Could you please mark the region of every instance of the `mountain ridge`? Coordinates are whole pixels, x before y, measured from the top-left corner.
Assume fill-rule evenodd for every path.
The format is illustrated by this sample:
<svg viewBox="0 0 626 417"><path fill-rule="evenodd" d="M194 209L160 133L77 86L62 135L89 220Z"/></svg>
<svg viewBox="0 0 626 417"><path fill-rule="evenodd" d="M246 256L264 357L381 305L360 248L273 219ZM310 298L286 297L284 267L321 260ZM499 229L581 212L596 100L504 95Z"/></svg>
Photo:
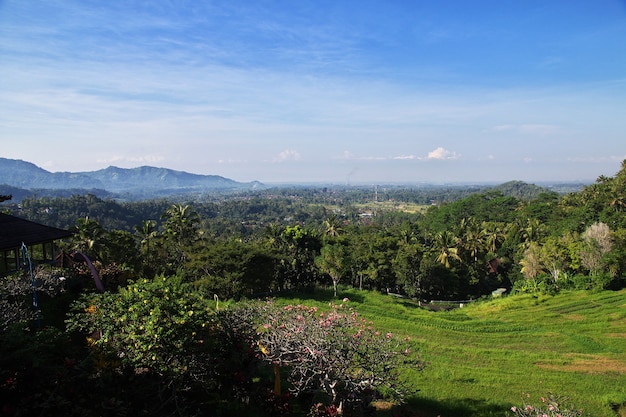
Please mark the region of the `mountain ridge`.
<svg viewBox="0 0 626 417"><path fill-rule="evenodd" d="M50 172L28 161L0 157L0 184L26 190L99 190L114 194L118 193L144 196L150 194L157 196L171 195L176 193L205 192L222 192L257 189L265 187L260 181L240 182L218 175L211 175L193 174L188 172L149 166L143 166L135 168L123 168L112 166L99 170L79 172Z"/></svg>

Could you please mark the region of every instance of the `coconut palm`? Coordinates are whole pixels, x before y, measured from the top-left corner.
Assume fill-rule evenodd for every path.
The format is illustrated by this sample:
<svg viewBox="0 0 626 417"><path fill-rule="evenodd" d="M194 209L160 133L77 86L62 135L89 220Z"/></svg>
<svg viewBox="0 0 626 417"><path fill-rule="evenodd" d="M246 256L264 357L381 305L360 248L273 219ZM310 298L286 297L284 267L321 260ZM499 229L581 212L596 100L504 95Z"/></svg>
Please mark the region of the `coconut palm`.
<svg viewBox="0 0 626 417"><path fill-rule="evenodd" d="M93 259L101 259L102 257L104 247L103 242L106 236L106 231L98 222L93 220L87 216L78 220L74 229L75 233L72 239L72 249L86 254Z"/></svg>
<svg viewBox="0 0 626 417"><path fill-rule="evenodd" d="M324 234L329 237L336 237L343 234L344 230L339 219L335 215L331 215L330 217L323 222L324 228Z"/></svg>
<svg viewBox="0 0 626 417"><path fill-rule="evenodd" d="M436 261L443 265L448 269L451 268L451 260L455 260L460 261L461 259L458 253L458 238L451 232L446 230L446 231L436 233L433 237L433 249L436 254Z"/></svg>
<svg viewBox="0 0 626 417"><path fill-rule="evenodd" d="M153 220L142 220L141 225L134 226L138 236L141 250L146 256L150 256L150 249L151 245L154 240L158 235L156 228L157 223Z"/></svg>

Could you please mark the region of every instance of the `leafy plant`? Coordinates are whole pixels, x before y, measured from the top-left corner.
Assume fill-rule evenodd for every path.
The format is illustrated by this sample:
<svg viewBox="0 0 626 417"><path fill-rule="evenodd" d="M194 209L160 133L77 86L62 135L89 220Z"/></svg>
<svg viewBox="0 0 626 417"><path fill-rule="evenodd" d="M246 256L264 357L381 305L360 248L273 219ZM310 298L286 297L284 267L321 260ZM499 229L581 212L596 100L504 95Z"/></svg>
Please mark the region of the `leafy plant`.
<svg viewBox="0 0 626 417"><path fill-rule="evenodd" d="M582 410L577 410L563 404L567 399L559 397L551 393L544 397L540 397L541 404L537 405L533 405L525 401L522 406L515 406L511 407L512 415L516 417L578 417L584 415ZM530 395L527 395L527 400L530 399Z"/></svg>
<svg viewBox="0 0 626 417"><path fill-rule="evenodd" d="M256 343L261 359L275 368L275 393L279 394L281 389L280 378L286 374L286 388L296 397L308 396L325 398L329 405L339 409L367 406L377 395L386 394L400 401L410 389L401 383L399 371L408 365L420 370L425 364L411 349L407 340L398 338L391 333L383 334L376 330L372 322L362 319L357 312L347 306L348 299L338 305L331 303L329 311L321 311L317 308L300 305L276 306L272 301L236 306L232 313L241 318L245 316L253 320L248 326L249 330L256 326L256 339L248 335L248 340ZM245 315L238 314L241 309L246 311Z"/></svg>
<svg viewBox="0 0 626 417"><path fill-rule="evenodd" d="M101 354L114 359L108 366L129 366L136 369L144 368L172 376L188 375L193 376L202 363L201 357L206 354L212 341L211 333L215 328L214 303L212 298L207 299L203 294L193 289L190 284L183 283L179 278L157 277L153 280L142 279L122 288L116 293L93 294L85 295L75 302L72 308L73 312L67 320L68 330L76 330L88 335L87 342Z"/></svg>

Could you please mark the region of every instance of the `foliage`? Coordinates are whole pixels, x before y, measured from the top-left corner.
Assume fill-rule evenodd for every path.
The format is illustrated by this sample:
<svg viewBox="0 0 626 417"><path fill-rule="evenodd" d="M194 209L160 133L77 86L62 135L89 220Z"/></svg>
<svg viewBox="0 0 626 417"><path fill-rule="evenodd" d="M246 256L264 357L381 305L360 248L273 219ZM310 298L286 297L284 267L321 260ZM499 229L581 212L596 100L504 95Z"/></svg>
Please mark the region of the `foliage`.
<svg viewBox="0 0 626 417"><path fill-rule="evenodd" d="M347 306L348 298L341 305L330 304L330 310L324 311L302 305L288 305L280 308L272 302L246 304L235 307L231 312L237 317L246 317L253 322L248 325L248 329L257 328L257 337L248 336L247 340L257 343L264 361L277 367L277 372L286 375L287 389L296 397L306 396L321 399L338 408L353 408L367 406L377 395L386 394L401 400L410 389L400 381L401 369L410 366L414 369L421 369L425 363L412 352L408 343L389 332L382 334L374 328L374 323L361 318L357 312ZM277 383L274 390L279 391L281 386ZM241 314L242 310L248 313Z"/></svg>
<svg viewBox="0 0 626 417"><path fill-rule="evenodd" d="M516 417L576 417L583 416L583 412L581 410L573 409L570 407L563 404L567 399L560 398L551 393L544 397L540 397L541 405L532 405L527 402L531 395L527 395L527 398L522 406L515 406L511 407L512 415Z"/></svg>
<svg viewBox="0 0 626 417"><path fill-rule="evenodd" d="M85 335L97 373L130 374L152 375L162 381L159 385L176 387L171 395L188 397L190 393L205 392L205 395L236 399L239 404L252 397L262 399L264 404L272 397L271 407L284 408L289 400L270 393L263 388L274 377L270 367L277 365L286 376L286 385L293 398L312 398L323 394L328 403L340 407L356 407L368 404L378 392L401 399L408 389L399 381L399 371L405 366L421 367L424 363L411 353L408 343L388 333L384 335L375 330L372 323L361 319L356 312L342 304L325 313L303 306L279 307L272 303L245 302L217 311L217 303L177 277L158 277L153 280L142 280L131 284L115 293L84 295L74 305L67 321L68 330Z"/></svg>
<svg viewBox="0 0 626 417"><path fill-rule="evenodd" d="M211 294L216 294L223 299L247 297L262 293L268 293L277 289L278 285L274 278L276 266L275 260L266 248L256 242L244 242L235 239L215 241L207 245L197 245L190 254L182 273L199 288Z"/></svg>
<svg viewBox="0 0 626 417"><path fill-rule="evenodd" d="M65 290L64 285L65 277L62 276L63 271L58 269L42 266L38 266L33 271L33 275L35 287L33 289L33 283L29 272L24 270L2 278L0 281L0 332L4 331L13 324L26 322L40 317L41 311L39 307L36 310L34 304L35 290L38 295L45 294L52 297L59 294Z"/></svg>
<svg viewBox="0 0 626 417"><path fill-rule="evenodd" d="M89 392L82 389L87 380L81 378L75 347L70 344L67 335L54 328L47 328L37 331L14 325L4 333L0 333L0 405L3 415L49 415L88 416L92 415L88 410L88 404L82 401L89 401ZM81 402L73 400L77 398L82 398ZM106 395L100 398L105 400Z"/></svg>
<svg viewBox="0 0 626 417"><path fill-rule="evenodd" d="M124 389L125 394L118 394L118 398L133 413L148 413L152 415L204 415L211 413L217 415L227 414L243 409L254 410L257 406L249 404L251 395L259 395L251 380L257 376L253 352L242 345L241 340L229 333L232 328L226 321L219 323L223 316L216 314L217 302L213 297L207 297L190 283L185 283L178 277L159 277L152 280L143 279L119 289L117 293L85 294L75 302L66 322L68 331L85 336L91 367L85 370L89 378L100 378L105 376ZM135 404L133 399L135 395L152 400Z"/></svg>
<svg viewBox="0 0 626 417"><path fill-rule="evenodd" d="M75 196L68 199L32 198L25 200L21 206L5 205L30 218L66 228L70 219L77 233L66 249L80 249L93 258L101 271L118 269L119 274L110 274L117 286L129 279L180 274L192 281L202 281L206 288L228 298L284 290L312 289L318 284L343 283L356 287L414 295L419 292L423 298L474 299L488 295L495 289L525 279L514 287L542 291L532 280L537 276L552 292L574 287L603 288L619 289L626 284L625 229L626 169L626 163L614 177L602 177L579 192L562 195L517 182L491 187L440 190L391 187L343 187L271 189L227 196L202 196L191 201L159 200L120 203L91 195ZM399 255L404 244L421 244L423 248L410 260ZM321 259L343 259L341 273L329 273L339 269L319 260L323 246L329 245ZM340 245L350 257L327 256L335 245ZM418 210L407 210L403 203L429 204ZM235 260L237 251L242 261Z"/></svg>
<svg viewBox="0 0 626 417"><path fill-rule="evenodd" d="M198 371L194 366L204 366L202 358L211 342L211 332L215 325L213 302L212 297L208 299L178 278L157 277L153 280L144 279L119 289L118 293L86 294L74 303L71 314L67 320L68 330L90 335L88 341L99 353L113 360L106 366L127 366L135 369L146 368L172 376L178 376L189 373L194 376Z"/></svg>
<svg viewBox="0 0 626 417"><path fill-rule="evenodd" d="M346 274L349 262L349 254L345 246L337 243L338 244L327 244L322 246L319 256L315 258L315 263L322 273L326 273L330 276L333 283L334 292L334 296L337 297L337 286L342 276Z"/></svg>

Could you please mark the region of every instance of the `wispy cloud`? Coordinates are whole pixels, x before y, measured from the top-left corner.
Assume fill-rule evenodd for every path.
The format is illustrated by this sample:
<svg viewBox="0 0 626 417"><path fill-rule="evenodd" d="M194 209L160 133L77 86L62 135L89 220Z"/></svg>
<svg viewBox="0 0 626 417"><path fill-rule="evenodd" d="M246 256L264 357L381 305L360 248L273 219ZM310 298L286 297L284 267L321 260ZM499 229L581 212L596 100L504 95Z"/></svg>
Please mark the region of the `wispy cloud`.
<svg viewBox="0 0 626 417"><path fill-rule="evenodd" d="M524 134L535 135L546 135L555 133L560 131L561 129L559 126L547 124L507 124L503 125L498 125L493 127L492 130L496 132L508 132Z"/></svg>
<svg viewBox="0 0 626 417"><path fill-rule="evenodd" d="M380 5L346 2L326 9L299 2L278 6L267 3L216 2L111 2L99 4L73 0L40 3L1 0L0 41L2 91L0 95L0 139L3 155L71 170L99 168L101 164L154 164L210 174L218 166L221 173L263 180L263 169L280 178L289 177L297 164L299 175L317 179L322 165L326 176L343 176L347 166L366 166L358 175L387 175L402 179L413 170L448 170L446 164L423 162L460 160L458 171L479 160L520 161L520 154L540 161L544 155L557 155L564 162L566 148L572 162L619 162L623 146L626 79L581 83L570 80L549 84L534 80L517 68L512 77L497 78L503 69L484 60L439 62L437 57L453 56L451 45L482 48L478 43L492 34L482 32L483 24L453 24L447 11L434 21L425 16L418 26L406 11L427 10L430 6ZM566 50L542 51L526 60L531 67L545 56L544 67L571 65L572 59ZM484 70L495 76L493 81L471 75ZM412 53L433 47L442 48L438 54ZM329 159L329 149L338 154L342 148L353 150Z"/></svg>
<svg viewBox="0 0 626 417"><path fill-rule="evenodd" d="M342 155L336 159L350 160L371 161L378 161L401 160L411 160L420 159L413 155L408 155L386 156L357 156L352 153L348 151L344 151Z"/></svg>
<svg viewBox="0 0 626 417"><path fill-rule="evenodd" d="M353 152L345 151L338 159L350 160L373 161L401 161L422 160L420 161L429 160L451 160L458 159L462 156L456 152L448 150L442 147L438 147L432 151L428 152L427 155L422 157L410 154L389 156L357 156L352 153Z"/></svg>

